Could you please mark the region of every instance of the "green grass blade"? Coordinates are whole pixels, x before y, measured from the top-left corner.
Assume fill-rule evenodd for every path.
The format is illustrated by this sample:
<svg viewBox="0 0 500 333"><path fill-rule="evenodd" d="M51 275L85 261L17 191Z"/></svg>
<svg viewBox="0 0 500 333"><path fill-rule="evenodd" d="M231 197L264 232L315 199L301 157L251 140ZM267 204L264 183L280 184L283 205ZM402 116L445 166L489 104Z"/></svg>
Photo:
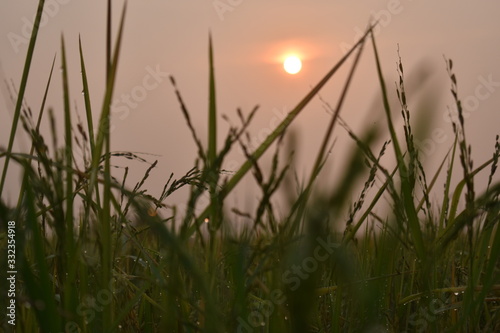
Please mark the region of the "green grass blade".
<svg viewBox="0 0 500 333"><path fill-rule="evenodd" d="M56 56L54 56L49 75L47 83L45 89L41 105L40 107L39 116L37 120L36 129L35 127L36 132L39 132L40 127L44 112L46 102L49 89L53 72L54 67L56 58ZM33 152L34 147L32 146L30 152L30 156Z"/></svg>
<svg viewBox="0 0 500 333"><path fill-rule="evenodd" d="M107 81L105 94L101 113L99 121L97 136L95 142L95 149L92 158L92 169L89 190L92 191L97 182L97 177L98 167L103 151L105 138L109 137L109 129L110 105L112 100L114 89L122 38L127 4L125 3L123 10L114 53L109 78ZM91 191L88 197L91 197Z"/></svg>
<svg viewBox="0 0 500 333"><path fill-rule="evenodd" d="M340 114L341 109L351 83L354 76L354 73L358 65L364 46L363 42L359 47L358 51L356 55L350 71L347 78L335 109L331 120L325 134L321 147L319 151L313 168L310 177L308 187L310 187L317 176L319 172L320 168L324 161L324 157L328 148L330 144L330 139L332 135L334 127Z"/></svg>
<svg viewBox="0 0 500 333"><path fill-rule="evenodd" d="M88 84L86 69L83 53L81 38L79 36L79 43L80 65L81 69L83 90L82 90L84 97L85 108L87 121L87 125L89 137L90 149L91 156L93 156L95 151L95 137L93 119L92 110L90 100L90 92ZM90 220L90 210L92 199L90 196L86 202L85 214L83 218L82 228L81 229L82 235L84 235ZM96 202L100 201L99 191L96 191Z"/></svg>
<svg viewBox="0 0 500 333"><path fill-rule="evenodd" d="M209 173L208 182L211 200L210 201L211 212L210 215L210 220L214 222L214 225L219 225L220 219L218 212L219 202L219 197L217 191L217 184L218 178L217 174L219 171L216 165L217 151L217 116L216 103L215 80L214 67L213 52L212 39L210 34L209 39L209 94L208 123L208 142L207 161L205 161L205 165ZM211 173L214 176L210 176Z"/></svg>
<svg viewBox="0 0 500 333"><path fill-rule="evenodd" d="M54 56L51 68L46 86L40 109L38 118L35 130L39 134L39 130L43 116L47 97L50 85L54 67L56 57ZM23 180L20 191L18 201L18 207L20 207L24 194L26 185L25 180L26 182L26 178L23 178ZM32 156L35 148L34 143L32 143L29 155Z"/></svg>
<svg viewBox="0 0 500 333"><path fill-rule="evenodd" d="M54 285L50 278L51 274L46 263L46 253L44 243L44 235L42 235L37 221L35 210L35 196L31 186L27 186L25 194L26 218L27 229L31 231L32 236L32 240L27 243L33 247L34 263L37 269L37 277L31 269L31 264L25 256L23 258L22 272L27 292L34 304L44 304L41 307L35 306L35 312L42 332L60 332L61 328L61 318L57 310L54 292ZM24 176L26 183L30 183L30 175L32 171L28 163L26 163Z"/></svg>
<svg viewBox="0 0 500 333"><path fill-rule="evenodd" d="M63 261L67 275L61 278L64 283L64 300L63 305L65 310L69 313L75 313L77 305L77 291L74 287L77 264L75 260L74 225L73 207L74 203L73 182L73 172L72 163L73 159L72 142L72 128L69 89L68 71L64 38L61 35L62 78L63 86L64 108L65 134L65 148L64 153L66 177L65 183L66 187L65 192L66 207L65 216L65 234L64 245L64 249L65 257Z"/></svg>
<svg viewBox="0 0 500 333"><path fill-rule="evenodd" d="M102 285L103 287L107 286L112 276L113 259L112 246L111 223L112 225L111 208L111 199L112 195L111 190L111 179L110 152L110 144L109 135L107 136L105 149L104 172L103 206L102 207L100 224L101 238L100 236L102 252L101 256L102 274ZM103 316L103 330L107 332L110 330L112 323L112 302L104 307Z"/></svg>
<svg viewBox="0 0 500 333"><path fill-rule="evenodd" d="M45 0L40 0L39 2L37 11L33 26L24 67L20 85L15 109L14 116L11 128L7 152L5 156L4 166L0 181L0 196L2 195L10 159L10 155L12 152L13 145L20 115L28 78L37 38L44 6Z"/></svg>
<svg viewBox="0 0 500 333"><path fill-rule="evenodd" d="M487 294L496 283L500 280L500 276L493 271L498 268L498 264L500 261L500 227L497 225L495 233L492 238L492 241L489 250L489 257L487 261L486 267L484 271L484 275L483 288L478 296L475 300L474 307L479 307L484 300ZM498 204L498 198L497 200L497 206ZM498 207L497 210L498 213Z"/></svg>
<svg viewBox="0 0 500 333"><path fill-rule="evenodd" d="M452 199L450 206L448 218L448 224L445 228L439 235L440 242L441 246L445 245L464 227L468 220L464 210L461 214L457 215L457 211L461 195L464 188L467 182L467 179L462 179L457 185L453 194ZM491 158L470 173L469 176L473 177L493 162L493 158Z"/></svg>
<svg viewBox="0 0 500 333"><path fill-rule="evenodd" d="M106 32L106 82L108 82L111 74L112 58L112 47L111 49L112 41L112 4L111 0L107 0L107 9Z"/></svg>
<svg viewBox="0 0 500 333"><path fill-rule="evenodd" d="M85 64L82 47L81 39L79 36L79 46L80 60L82 79L83 88L82 92L84 96L86 114L88 130L90 145L90 150L92 154L95 148L94 137L94 132L92 111L91 107L90 98L90 92L89 90L87 76Z"/></svg>
<svg viewBox="0 0 500 333"><path fill-rule="evenodd" d="M66 169L65 167L66 175L66 222L68 234L73 237L72 228L73 230L73 174L72 163L73 159L72 144L72 131L71 114L70 103L69 88L66 55L64 39L61 35L62 72L63 86L64 108L65 134L65 147L64 154Z"/></svg>
<svg viewBox="0 0 500 333"><path fill-rule="evenodd" d="M453 194L452 201L450 208L448 220L451 221L453 220L456 214L458 207L463 188L465 187L467 181L464 177L457 185ZM470 173L470 177L473 177L493 162L493 158L492 158L481 165Z"/></svg>
<svg viewBox="0 0 500 333"><path fill-rule="evenodd" d="M465 294L469 293L468 301L464 300L462 307L463 315L453 328L457 329L464 326L464 322L469 321L473 327L476 327L478 320L482 319L477 315L482 313L481 309L484 305L485 297L496 287L493 285L499 281L499 275L494 273L498 268L498 264L500 257L500 228L498 228L499 217L498 214L500 206L498 199L500 192L500 183L497 183L476 200L475 207L489 206L488 212L496 214L495 219L490 222L496 225L494 236L491 229L484 233L489 236L483 239L484 244L476 244L476 248L487 247L489 254L486 264L482 268L481 276L474 276L476 281L467 281L467 285L465 289ZM465 210L456 218L455 226L457 230L469 223L468 219L472 217L469 211ZM478 256L481 254L481 250L477 250L473 255ZM478 295L473 294L475 291L479 291ZM478 283L482 280L482 286Z"/></svg>
<svg viewBox="0 0 500 333"><path fill-rule="evenodd" d="M425 257L425 250L422 233L413 198L412 189L408 177L408 172L392 120L391 111L385 82L382 71L379 57L373 33L371 33L371 37L374 51L378 76L382 94L383 102L389 129L394 148L399 170L401 181L401 188L403 196L403 202L408 220L408 224L416 251L419 258L422 259Z"/></svg>
<svg viewBox="0 0 500 333"><path fill-rule="evenodd" d="M100 161L104 151L105 160L104 163L104 185L103 202L100 221L101 263L102 269L101 281L103 288L106 288L112 275L111 271L112 267L111 234L111 207L110 203L111 199L111 181L109 156L110 142L110 110L115 84L124 26L127 3L125 2L122 13L112 61L107 77L106 88L102 109L99 121L97 137L95 143L95 148L92 157L91 172L89 184L89 189L88 200L91 200L93 190L97 188L97 178ZM103 331L109 330L112 324L112 304L108 304L103 311ZM110 16L108 16L108 27L111 25Z"/></svg>
<svg viewBox="0 0 500 333"><path fill-rule="evenodd" d="M210 34L209 39L209 111L208 118L209 116L208 129L208 152L207 156L208 160L208 166L214 168L217 151L217 121L216 100L215 83L214 66L213 53L212 38Z"/></svg>
<svg viewBox="0 0 500 333"><path fill-rule="evenodd" d="M441 233L444 227L444 223L447 216L448 210L450 204L449 200L449 196L451 185L451 180L456 153L457 142L458 138L456 135L455 138L452 149L452 154L450 159L448 168L447 172L447 176L445 184L445 188L443 200L441 207L441 211L438 224L438 232Z"/></svg>

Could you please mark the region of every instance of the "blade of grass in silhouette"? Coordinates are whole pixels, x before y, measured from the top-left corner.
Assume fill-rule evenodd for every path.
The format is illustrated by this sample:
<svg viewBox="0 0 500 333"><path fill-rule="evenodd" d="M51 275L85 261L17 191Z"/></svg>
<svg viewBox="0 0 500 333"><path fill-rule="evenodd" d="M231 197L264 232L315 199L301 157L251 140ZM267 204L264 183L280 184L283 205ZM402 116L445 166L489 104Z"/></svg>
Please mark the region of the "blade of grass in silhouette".
<svg viewBox="0 0 500 333"><path fill-rule="evenodd" d="M252 155L253 160L258 160L276 139L283 134L288 127L296 117L317 94L320 90L338 70L358 47L362 44L364 44L368 34L372 31L373 27L372 25L358 41L337 63L324 77L299 103L264 141L255 151ZM239 169L227 183L219 193L219 200L223 200L234 188L248 171L252 168L253 162L248 159ZM191 236L208 215L211 208L207 207L201 214L196 221L195 225L191 226L187 234Z"/></svg>
<svg viewBox="0 0 500 333"><path fill-rule="evenodd" d="M86 115L87 123L87 127L89 139L91 157L94 155L95 147L95 137L93 119L92 110L90 100L90 91L88 85L87 73L85 63L82 45L81 38L79 35L79 46L80 64L83 88L82 91L84 99ZM81 236L85 235L89 223L90 217L90 208L92 200L89 196L88 200L84 201L86 208L84 212L84 215L81 228ZM99 191L96 191L96 202L100 202L100 195ZM79 239L83 241L83 237Z"/></svg>
<svg viewBox="0 0 500 333"><path fill-rule="evenodd" d="M50 85L54 67L56 57L54 56L51 68L46 86L41 104L38 118L35 130L38 134L40 132L39 131L44 112L45 106L46 101ZM19 195L17 207L21 207L20 206L22 202L26 186L26 182L27 178L23 178ZM33 155L33 154L35 147L33 143L32 143L29 154L29 156Z"/></svg>
<svg viewBox="0 0 500 333"><path fill-rule="evenodd" d="M422 233L413 198L412 190L408 177L408 172L393 123L389 101L388 94L382 72L381 65L373 33L370 33L375 56L377 71L382 94L384 108L393 145L398 166L401 183L402 196L404 207L408 221L407 221L418 257L423 260L425 256L425 250Z"/></svg>
<svg viewBox="0 0 500 333"><path fill-rule="evenodd" d="M112 2L113 1L109 0L107 2L107 8L106 31L106 72L105 74L106 82L108 82L111 74L112 66Z"/></svg>
<svg viewBox="0 0 500 333"><path fill-rule="evenodd" d="M65 183L66 187L65 192L66 199L65 222L65 239L60 241L64 242L64 256L63 265L66 274L62 278L64 289L64 295L63 308L70 313L76 313L77 301L76 289L74 288L77 266L75 260L74 227L73 204L74 200L73 185L73 172L72 163L73 159L72 130L70 102L69 90L68 73L65 44L63 36L61 36L61 61L63 89L65 136L65 144L64 155L66 176Z"/></svg>
<svg viewBox="0 0 500 333"><path fill-rule="evenodd" d="M65 139L65 148L64 153L66 177L66 225L68 233L72 240L73 234L73 179L72 158L73 156L71 112L69 91L68 72L64 39L61 35L61 63L63 87L64 117ZM72 251L70 255L73 255Z"/></svg>
<svg viewBox="0 0 500 333"><path fill-rule="evenodd" d="M33 23L33 27L28 47L27 54L17 98L15 110L12 123L7 151L0 181L0 197L2 195L6 177L10 159L10 153L12 153L13 145L20 115L21 115L21 110L27 83L34 51L44 7L45 0L39 0L37 12Z"/></svg>
<svg viewBox="0 0 500 333"><path fill-rule="evenodd" d="M292 236L298 229L298 227L305 211L314 182L319 174L322 167L326 161L325 159L325 155L328 148L333 130L339 116L341 110L353 77L361 56L364 47L364 43L361 43L355 56L355 58L348 75L335 109L333 110L333 114L319 150L307 184L299 200L300 204L298 207L298 213L290 226L291 226L288 231Z"/></svg>
<svg viewBox="0 0 500 333"><path fill-rule="evenodd" d="M100 213L100 237L102 274L101 279L102 287L106 288L112 276L111 271L112 267L111 236L111 218L110 214L111 208L110 204L111 200L111 181L109 155L110 141L110 110L115 84L122 39L127 3L125 2L123 8L113 56L107 76L106 89L100 118L99 123L95 149L92 155L92 163L88 197L92 199L92 190L97 190L97 176L99 168L99 164L104 151L105 160L104 163L104 177L103 204ZM107 304L102 312L103 320L103 330L107 331L111 328L112 322L112 304ZM107 25L110 30L111 23L109 15Z"/></svg>
<svg viewBox="0 0 500 333"><path fill-rule="evenodd" d="M93 121L92 110L90 100L90 93L88 84L86 68L84 59L81 38L79 35L79 45L80 63L82 79L83 90L82 91L84 97L85 107L87 122L88 131L90 143L90 150L93 154L95 144Z"/></svg>
<svg viewBox="0 0 500 333"><path fill-rule="evenodd" d="M442 233L445 226L445 221L447 221L450 202L450 198L449 197L451 185L451 181L453 170L454 161L455 161L457 142L457 135L455 138L452 148L452 153L450 158L448 167L443 198L439 220L438 225L438 233Z"/></svg>
<svg viewBox="0 0 500 333"><path fill-rule="evenodd" d="M109 78L106 83L106 88L98 126L97 136L95 142L95 149L92 156L91 175L89 186L89 196L90 198L97 181L98 166L103 155L104 141L109 138L109 134L110 108L114 90L119 57L122 39L127 3L125 2L123 9L116 43L110 71Z"/></svg>
<svg viewBox="0 0 500 333"><path fill-rule="evenodd" d="M494 289L494 284L498 283L500 279L499 275L494 273L498 268L498 263L500 260L500 229L498 225L499 220L498 215L499 208L497 207L496 210L497 213L495 233L493 236L491 243L489 243L489 238L484 240L488 242L489 254L485 269L484 268L483 288L474 302L470 307L472 309L471 313L476 313L484 302L485 299L488 293L489 292ZM499 196L497 190L497 206L500 205L498 201ZM500 290L500 285L496 285L496 290ZM465 309L466 312L469 309ZM479 321L479 318L475 319Z"/></svg>
<svg viewBox="0 0 500 333"><path fill-rule="evenodd" d="M208 166L213 167L215 162L217 151L217 119L216 100L215 83L214 64L213 53L212 38L210 34L209 39L209 109L208 116L209 120L208 125L208 151L207 155L208 161Z"/></svg>
<svg viewBox="0 0 500 333"><path fill-rule="evenodd" d="M209 34L209 96L208 119L208 141L207 160L205 163L206 172L208 172L208 183L210 195L210 204L211 210L209 219L212 223L213 227L210 230L216 231L220 222L220 217L218 216L219 206L219 197L217 191L217 183L219 170L216 164L217 152L217 117L216 100L215 81L214 64L212 38Z"/></svg>
<svg viewBox="0 0 500 333"><path fill-rule="evenodd" d="M57 307L55 302L54 285L50 278L52 275L47 264L47 256L44 244L45 237L40 230L35 213L35 195L31 187L27 186L25 194L26 220L27 228L31 233L32 237L32 241L27 244L33 247L33 258L34 262L29 262L25 253L22 259L22 273L29 297L34 304L35 312L42 332L60 332L62 327L61 324L61 317L57 311ZM26 162L24 178L27 178L26 183L30 183L30 176L33 172L30 166ZM31 267L36 267L37 274L32 271Z"/></svg>
<svg viewBox="0 0 500 333"><path fill-rule="evenodd" d="M465 227L469 220L466 215L466 211L462 211L461 213L457 215L457 211L460 200L461 195L463 190L466 185L467 181L466 179L462 179L457 185L453 194L452 199L449 210L448 223L442 232L438 236L439 240L438 245L444 247ZM473 177L493 162L493 157L480 166L470 172L469 177Z"/></svg>
<svg viewBox="0 0 500 333"><path fill-rule="evenodd" d="M54 67L56 58L56 56L54 56L49 75L47 83L45 89L42 101L40 107L39 115L37 121L35 131L39 132L40 127L41 123L44 113L45 106L49 89L53 72ZM30 150L30 155L34 153L33 152L34 147L32 146Z"/></svg>
<svg viewBox="0 0 500 333"><path fill-rule="evenodd" d="M174 91L181 108L181 112L182 112L185 119L188 127L192 135L198 150L198 155L204 162L207 158L200 140L197 135L191 120L188 110L184 101L178 88L175 80L173 76L169 77L171 83L174 88Z"/></svg>
<svg viewBox="0 0 500 333"><path fill-rule="evenodd" d="M473 300L470 304L466 304L465 308L473 309L470 313L475 313L484 302L489 289L498 278L490 278L496 275L489 269L495 269L491 267L491 262L498 263L499 253L497 249L498 245L495 244L496 238L496 231L493 225L500 221L500 201L497 199L500 198L500 182L487 189L484 194L479 197L476 201L475 206L482 211L481 216L482 223L477 223L477 228L474 233L476 236L474 240L475 245L476 259L474 262L474 272L486 271L485 275L475 274L472 286L483 285L483 290ZM476 315L472 320L476 325L479 319Z"/></svg>

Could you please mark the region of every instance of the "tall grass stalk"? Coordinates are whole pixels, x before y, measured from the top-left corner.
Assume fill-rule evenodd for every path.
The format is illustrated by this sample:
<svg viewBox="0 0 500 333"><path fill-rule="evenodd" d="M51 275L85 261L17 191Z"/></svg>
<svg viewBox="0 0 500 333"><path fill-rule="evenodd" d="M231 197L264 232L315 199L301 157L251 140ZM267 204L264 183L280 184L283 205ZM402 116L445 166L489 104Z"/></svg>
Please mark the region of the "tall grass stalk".
<svg viewBox="0 0 500 333"><path fill-rule="evenodd" d="M39 0L37 12L33 23L33 27L28 47L26 59L20 84L18 94L13 120L11 128L8 146L0 181L0 196L2 195L10 160L19 119L20 118L22 105L27 83L34 51L36 43L45 1L46 0Z"/></svg>

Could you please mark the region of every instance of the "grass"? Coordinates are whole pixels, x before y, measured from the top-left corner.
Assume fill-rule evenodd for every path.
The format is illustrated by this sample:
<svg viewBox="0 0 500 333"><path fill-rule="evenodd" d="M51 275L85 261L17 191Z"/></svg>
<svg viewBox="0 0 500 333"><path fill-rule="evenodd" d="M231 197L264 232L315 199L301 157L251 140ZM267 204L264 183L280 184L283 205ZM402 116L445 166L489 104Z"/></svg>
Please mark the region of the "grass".
<svg viewBox="0 0 500 333"><path fill-rule="evenodd" d="M110 151L109 116L119 59L126 11L124 7L115 43L112 47L110 12L107 21L106 86L100 116L94 133L84 48L79 44L86 121L75 123L71 116L65 44L61 37L62 96L64 109L64 144L60 147L56 133L48 139L38 130L43 120L55 128L53 111L45 112L45 99L51 86L51 71L35 125L31 110L22 105L38 30L34 28L18 93L9 144L0 154L4 164L0 188L2 194L8 167L14 162L24 173L19 201L13 207L0 200L0 242L5 249L9 239L7 221L16 221L16 327L8 325L6 313L0 313L3 331L25 332L485 332L500 330L500 227L500 183L494 181L500 153L499 138L492 145L492 158L475 168L465 134L465 124L452 61L445 59L453 97L460 119L452 124L456 139L435 173L426 174L412 131L402 60L398 64L397 94L404 126L397 129L371 25L347 54L310 91L256 150L250 151L248 127L258 107L246 115L238 109L239 126L231 126L222 147L218 145L214 52L209 38L209 65L208 148L202 146L175 80L171 78L181 109L198 150L194 167L181 177L170 176L159 198L151 195L142 187L157 165L152 162L142 179L132 188L126 187L128 167L122 179L116 179L111 171L112 160L123 158L145 161L134 153ZM323 101L332 115L310 176L304 184L297 182L289 212L279 217L272 203L278 189L291 185L290 162L280 161L289 126L349 58L354 60L335 108ZM341 118L341 111L360 58L371 43L389 137L380 147L374 127L356 135ZM314 187L332 145L332 134L339 123L358 146L338 187L320 195ZM225 199L250 170L262 195L254 212L229 211ZM236 144L242 148L247 160L229 178L222 171L223 160ZM33 142L30 152L12 151L19 120ZM181 188L189 188L189 198L185 206L171 207L170 195ZM275 150L270 170L263 170L259 159L273 146ZM211 202L201 214L196 214L201 196L208 192ZM73 156L76 148L90 152L85 155L83 171ZM477 194L476 178L488 177L487 189ZM396 163L389 169L382 162L392 149ZM7 279L7 256L1 256L1 280ZM7 284L1 284L1 307L7 308ZM437 206L431 198L440 195L443 201ZM40 21L42 0L35 21L36 28ZM250 222L236 226L237 216ZM354 185L360 181L364 184L360 193ZM459 173L461 180L455 184L452 175ZM390 209L378 209L388 202ZM338 212L348 210L346 218ZM437 182L443 174L444 185Z"/></svg>

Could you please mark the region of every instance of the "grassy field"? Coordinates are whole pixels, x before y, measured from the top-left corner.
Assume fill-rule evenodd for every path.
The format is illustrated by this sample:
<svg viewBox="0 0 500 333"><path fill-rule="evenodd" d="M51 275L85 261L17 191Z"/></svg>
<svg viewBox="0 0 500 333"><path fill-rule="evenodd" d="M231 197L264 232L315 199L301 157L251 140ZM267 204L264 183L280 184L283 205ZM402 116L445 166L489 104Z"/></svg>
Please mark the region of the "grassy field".
<svg viewBox="0 0 500 333"><path fill-rule="evenodd" d="M46 112L45 100L36 108L26 109L23 102L38 29L33 29L18 94L9 143L0 153L3 165L0 192L4 194L7 169L20 166L24 175L18 202L14 206L0 200L0 259L1 299L0 328L6 332L388 332L500 332L500 200L500 183L495 181L500 148L499 138L491 145L491 159L473 164L452 60L446 59L452 98L459 114L452 124L456 139L436 171L429 175L422 164L419 147L415 144L405 88L403 62L399 61L397 89L400 110L392 110L371 26L357 43L300 102L256 150L250 150L247 141L248 126L258 108L246 115L238 111L240 125L231 127L224 142L217 143L217 114L212 43L208 50L209 66L208 147L204 147L190 120L190 116L174 79L170 79L198 152L193 168L181 176L171 176L159 198L149 194L143 185L157 164L153 162L137 186L126 186L128 168L121 180L111 172L114 159L142 160L139 155L110 151L110 108L118 66L125 13L124 9L118 33L112 40L108 20L107 83L99 119L93 119L83 50L80 46L80 67L86 110L83 124L71 118L64 39L61 39L60 65L63 85L64 145L52 136L46 137L38 130L42 121L54 125L54 112ZM325 105L332 115L309 178L294 185L288 214L278 216L272 202L279 189L292 183L288 161L281 160L287 128L341 66L351 68L336 106ZM386 142L376 145L372 129L360 134L352 132L339 115L362 54L374 57L386 119ZM332 142L332 132L342 124L358 147L338 187L326 194L314 192L315 182L327 158ZM253 212L231 211L224 200L248 173L252 173L262 197ZM240 168L229 175L222 168L226 155L239 145L247 158ZM25 131L32 140L31 151L15 152L12 144L17 132ZM190 190L186 204L172 207L169 196L181 188ZM270 170L262 169L261 157L270 148L275 149ZM478 191L475 187L478 177L488 178L486 190ZM85 150L83 170L75 158L76 150ZM403 117L404 128L394 128L394 116ZM387 155L395 156L393 167L385 168ZM235 213L249 223L238 226L234 220ZM207 194L211 203L205 208L198 202ZM15 257L8 257L10 246L15 243ZM47 81L45 97L51 87L52 71ZM42 1L34 26L40 25ZM364 184L361 193L353 184ZM430 198L442 197L440 205Z"/></svg>

